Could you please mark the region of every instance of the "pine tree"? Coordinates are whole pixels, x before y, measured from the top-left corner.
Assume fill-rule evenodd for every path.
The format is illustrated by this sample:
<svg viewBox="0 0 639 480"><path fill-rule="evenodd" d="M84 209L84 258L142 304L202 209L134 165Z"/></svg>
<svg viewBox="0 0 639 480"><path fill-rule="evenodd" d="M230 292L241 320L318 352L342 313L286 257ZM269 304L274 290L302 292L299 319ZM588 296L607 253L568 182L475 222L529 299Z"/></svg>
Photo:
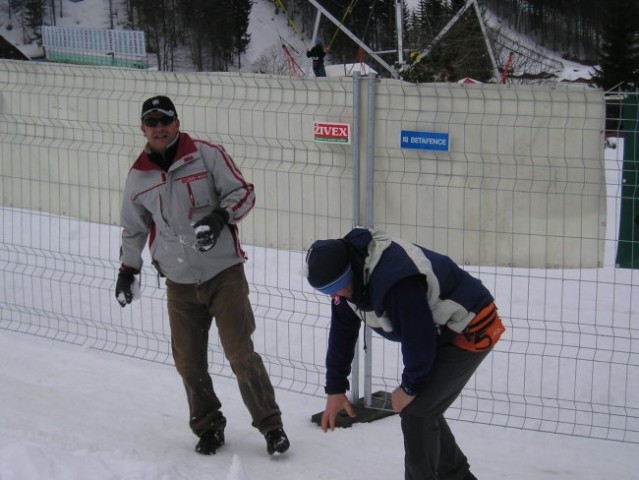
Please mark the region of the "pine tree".
<svg viewBox="0 0 639 480"><path fill-rule="evenodd" d="M237 59L237 64L241 69L241 56L246 52L251 40L251 36L248 32L250 18L250 14L252 7L252 0L236 0L234 3L235 10L234 15L234 22L235 26L233 52Z"/></svg>
<svg viewBox="0 0 639 480"><path fill-rule="evenodd" d="M40 29L43 23L45 8L46 8L45 4L46 0L19 0L21 1L10 2L11 9L17 9L20 13L20 21L23 31L23 39L24 43L29 43L36 39L41 39L41 31Z"/></svg>
<svg viewBox="0 0 639 480"><path fill-rule="evenodd" d="M139 24L145 31L145 38L148 50L156 55L157 62L159 70L173 70L175 49L177 45L176 34L177 16L175 0L132 0L131 3Z"/></svg>
<svg viewBox="0 0 639 480"><path fill-rule="evenodd" d="M442 0L420 0L418 7L419 17L421 21L421 25L424 30L423 34L425 39L429 42L437 36L440 31L446 24L450 18L445 2Z"/></svg>
<svg viewBox="0 0 639 480"><path fill-rule="evenodd" d="M602 41L600 57L600 64L597 68L596 83L606 90L617 88L624 90L639 88L639 7L636 0L608 0L602 32Z"/></svg>
<svg viewBox="0 0 639 480"><path fill-rule="evenodd" d="M435 32L420 37L424 43L420 50L432 45L432 48L426 57L422 57L417 63L413 63L404 73L402 79L413 82L426 82L455 81L467 76L482 81L489 81L494 75L490 58L483 36L482 30L474 8L468 9L451 29L442 37L438 43L433 45L432 41L457 12L457 10L448 9L443 2L439 2L435 0L422 0L419 4L422 22L428 14L432 21L441 25ZM418 56L410 60L416 61ZM422 28L428 28L422 23Z"/></svg>

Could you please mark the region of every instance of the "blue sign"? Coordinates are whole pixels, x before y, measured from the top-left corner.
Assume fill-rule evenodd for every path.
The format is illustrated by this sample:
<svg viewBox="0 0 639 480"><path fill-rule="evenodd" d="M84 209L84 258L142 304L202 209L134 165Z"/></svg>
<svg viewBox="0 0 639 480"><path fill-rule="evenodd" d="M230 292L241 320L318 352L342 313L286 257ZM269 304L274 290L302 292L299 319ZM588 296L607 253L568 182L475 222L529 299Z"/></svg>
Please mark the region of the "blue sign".
<svg viewBox="0 0 639 480"><path fill-rule="evenodd" d="M404 149L419 149L439 151L449 151L449 133L444 133L426 132L402 130L400 137L400 147Z"/></svg>

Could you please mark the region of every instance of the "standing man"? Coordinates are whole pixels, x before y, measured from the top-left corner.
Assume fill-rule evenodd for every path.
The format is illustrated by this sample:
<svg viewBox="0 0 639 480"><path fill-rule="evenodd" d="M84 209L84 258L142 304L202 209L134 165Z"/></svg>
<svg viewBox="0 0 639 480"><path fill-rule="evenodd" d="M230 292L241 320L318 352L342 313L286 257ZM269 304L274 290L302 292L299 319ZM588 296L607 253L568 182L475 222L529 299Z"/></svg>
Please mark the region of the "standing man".
<svg viewBox="0 0 639 480"><path fill-rule="evenodd" d="M313 243L307 254L307 277L309 285L332 298L332 314L326 360L326 382L327 404L322 416L321 427L323 431L334 430L337 413L344 410L353 418L355 413L345 393L349 388L348 378L362 320L375 331L387 339L400 342L404 368L400 385L391 394L392 409L400 415L405 447L405 480L476 480L443 415L458 396L481 362L488 354L504 330L491 295L481 282L460 268L448 257L402 240L392 238L380 230L355 228L342 239L319 240Z"/></svg>
<svg viewBox="0 0 639 480"><path fill-rule="evenodd" d="M141 129L147 141L146 146L129 171L124 190L121 213L122 241L120 252L121 265L114 294L123 308L133 300L132 285L142 266L141 254L148 238L151 257L160 275L166 277L167 299L173 359L185 386L190 415L190 427L199 440L195 448L198 453L210 455L223 445L226 421L208 371L208 333L214 318L223 350L237 379L242 399L252 416L252 425L265 436L268 454L284 453L289 447L273 388L260 356L255 352L251 337L256 328L243 264L246 258L238 239L237 223L247 215L255 203L254 187L244 179L239 169L223 147L194 139L180 131L180 122L173 103L167 96L155 96L142 103Z"/></svg>
<svg viewBox="0 0 639 480"><path fill-rule="evenodd" d="M319 39L314 47L307 51L307 57L312 59L312 66L314 73L316 77L327 77L326 72L324 64L324 58L326 54L321 41Z"/></svg>

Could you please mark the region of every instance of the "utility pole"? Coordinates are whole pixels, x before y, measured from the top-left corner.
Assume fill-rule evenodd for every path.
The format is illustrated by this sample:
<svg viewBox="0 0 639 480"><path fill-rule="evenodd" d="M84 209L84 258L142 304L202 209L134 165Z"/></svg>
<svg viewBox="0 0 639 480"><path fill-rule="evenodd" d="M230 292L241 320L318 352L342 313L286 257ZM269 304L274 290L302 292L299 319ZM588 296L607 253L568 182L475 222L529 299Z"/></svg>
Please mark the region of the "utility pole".
<svg viewBox="0 0 639 480"><path fill-rule="evenodd" d="M396 0L396 21L397 39L398 61L398 68L401 69L404 64L403 51L403 0Z"/></svg>
<svg viewBox="0 0 639 480"><path fill-rule="evenodd" d="M56 26L56 17L55 4L55 0L51 0L50 3L50 12L51 22L52 26Z"/></svg>

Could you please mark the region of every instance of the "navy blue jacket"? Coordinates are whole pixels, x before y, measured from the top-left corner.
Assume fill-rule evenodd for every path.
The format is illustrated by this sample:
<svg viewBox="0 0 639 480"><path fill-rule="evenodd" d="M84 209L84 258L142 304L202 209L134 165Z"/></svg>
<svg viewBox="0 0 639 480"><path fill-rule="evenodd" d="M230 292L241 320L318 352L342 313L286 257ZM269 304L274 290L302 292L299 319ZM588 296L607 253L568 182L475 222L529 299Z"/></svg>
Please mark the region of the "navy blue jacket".
<svg viewBox="0 0 639 480"><path fill-rule="evenodd" d="M493 297L480 281L463 270L448 257L398 239L393 239L381 230L356 228L344 237L349 250L349 257L354 273L354 294L352 299L338 298L333 302L327 356L326 393L342 393L349 389L348 377L362 320L377 333L390 340L400 342L403 360L402 387L409 393L416 392L428 379L438 345L445 343L466 327L483 308L493 302Z"/></svg>

